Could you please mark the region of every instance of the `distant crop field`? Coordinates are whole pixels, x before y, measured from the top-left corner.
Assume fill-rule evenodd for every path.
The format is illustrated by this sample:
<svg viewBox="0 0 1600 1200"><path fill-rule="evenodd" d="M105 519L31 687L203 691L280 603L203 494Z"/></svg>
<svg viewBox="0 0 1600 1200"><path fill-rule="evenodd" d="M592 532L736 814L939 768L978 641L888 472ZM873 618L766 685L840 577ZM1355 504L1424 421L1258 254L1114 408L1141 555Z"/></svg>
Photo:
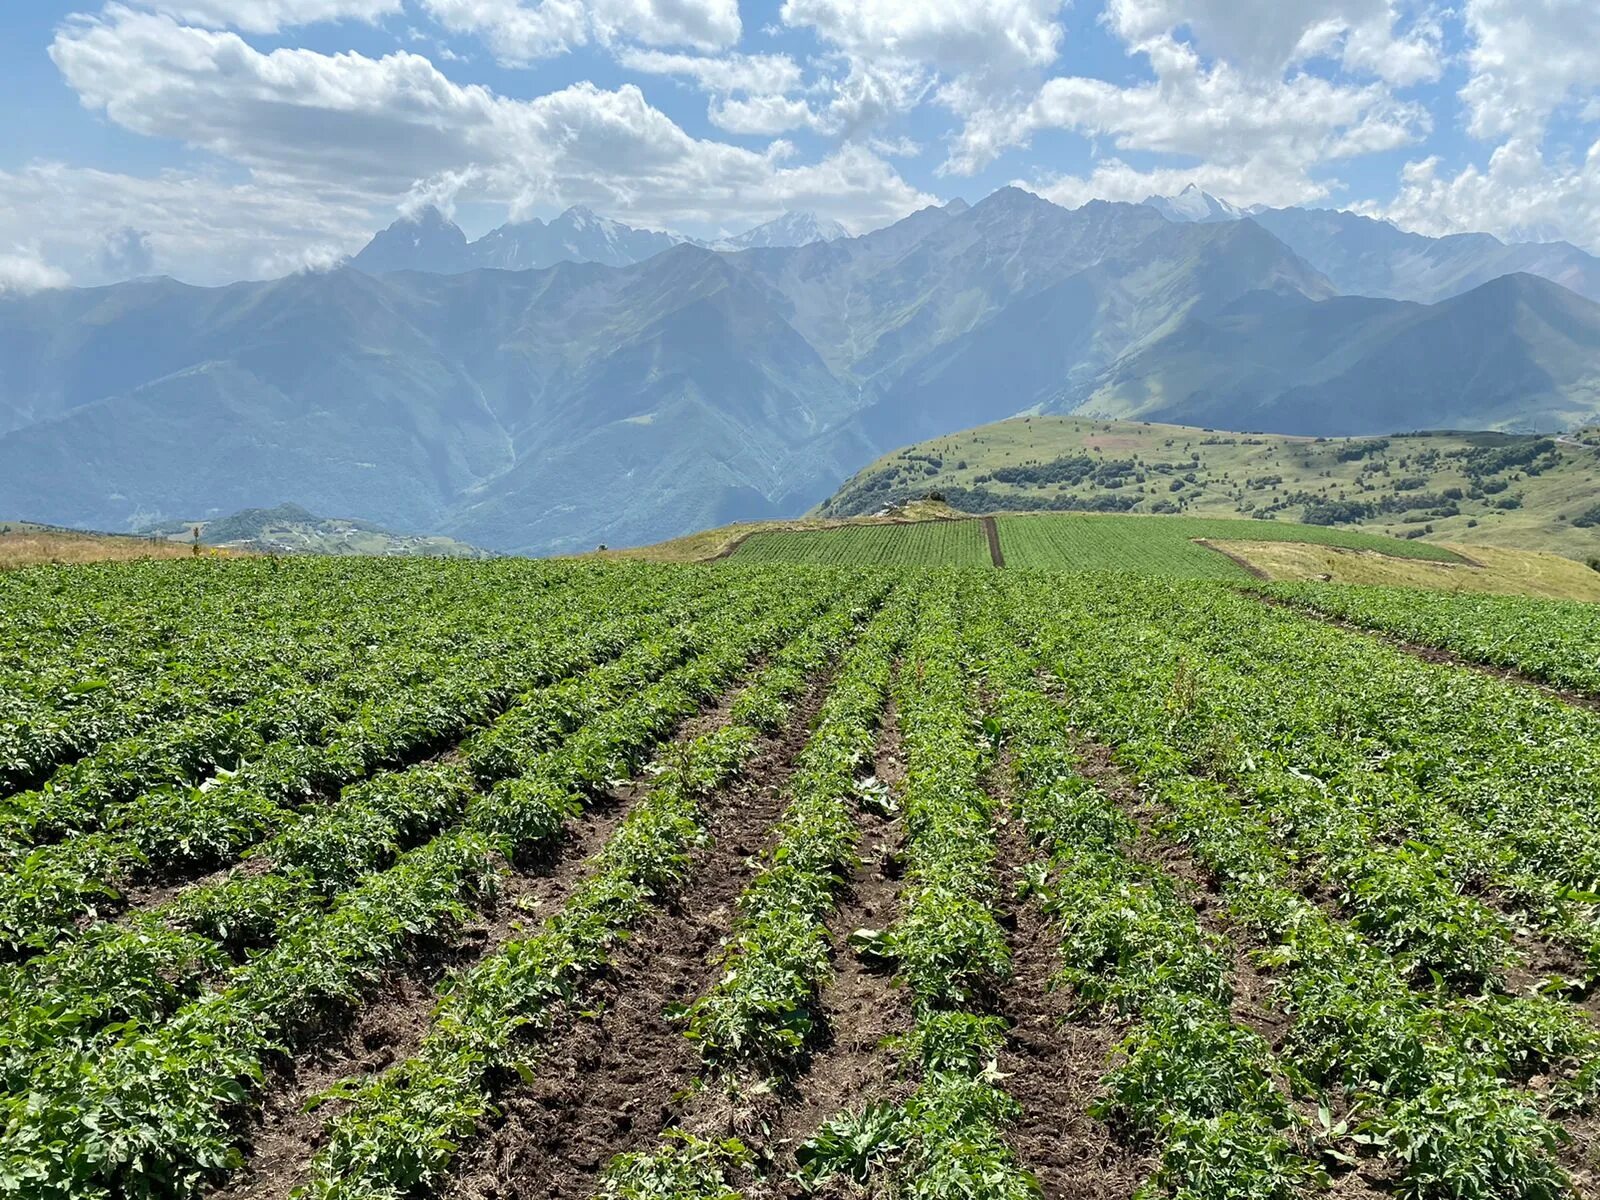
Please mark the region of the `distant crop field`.
<svg viewBox="0 0 1600 1200"><path fill-rule="evenodd" d="M862 566L923 566L946 565L989 566L991 562L981 522L974 520L922 522L899 525L860 525L805 532L764 532L751 535L733 555L738 562L775 562Z"/></svg>
<svg viewBox="0 0 1600 1200"><path fill-rule="evenodd" d="M1353 531L1278 522L1225 519L1075 514L1004 515L996 519L1007 566L1068 570L1136 570L1174 578L1238 579L1250 573L1222 553L1196 543L1196 539L1298 542L1377 552L1403 558L1440 562L1462 561L1448 549L1418 541L1404 541ZM980 520L851 526L812 531L772 531L753 534L734 554L736 561L880 566L991 565Z"/></svg>
<svg viewBox="0 0 1600 1200"><path fill-rule="evenodd" d="M1403 541L1354 531L1287 523L1225 519L1075 514L1042 514L997 517L1002 547L1008 566L1072 570L1135 570L1169 577L1231 579L1249 572L1220 552L1195 543L1197 539L1297 542L1373 551L1399 557L1445 562L1459 562L1459 557L1442 547L1418 541Z"/></svg>

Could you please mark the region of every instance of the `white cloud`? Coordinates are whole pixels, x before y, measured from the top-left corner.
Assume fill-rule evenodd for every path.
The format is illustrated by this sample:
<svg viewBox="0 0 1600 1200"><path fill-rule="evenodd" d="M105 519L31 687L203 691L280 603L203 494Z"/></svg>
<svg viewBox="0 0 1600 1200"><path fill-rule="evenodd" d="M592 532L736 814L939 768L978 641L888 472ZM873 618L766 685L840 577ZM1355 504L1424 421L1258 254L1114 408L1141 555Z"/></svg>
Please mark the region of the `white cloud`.
<svg viewBox="0 0 1600 1200"><path fill-rule="evenodd" d="M660 227L720 227L795 208L815 209L853 228L895 219L933 199L907 184L885 161L861 148L848 148L810 165L789 164L792 148L777 142L764 153L689 135L628 84L609 91L586 81L528 100L508 99L479 86L457 85L421 56L401 51L376 59L352 53L326 55L302 49L257 50L233 33L185 27L165 17L118 7L63 27L50 52L85 104L138 133L182 140L250 169L253 184L305 203L391 209L409 197L447 203L457 196L517 205L519 212L581 203L631 223ZM160 231L160 225L130 217L116 223ZM344 243L326 236L305 239L304 244Z"/></svg>
<svg viewBox="0 0 1600 1200"><path fill-rule="evenodd" d="M243 278L268 278L303 265L309 247L336 247L339 253L352 252L371 234L373 218L368 206L345 196L309 193L275 186L224 181L210 176L171 171L145 178L54 163L37 163L13 172L0 171L0 244L36 237L45 256L83 283L104 283L136 274L169 273L194 282L216 283ZM135 228L148 255L135 264L108 262L107 246Z"/></svg>
<svg viewBox="0 0 1600 1200"><path fill-rule="evenodd" d="M1399 225L1433 236L1468 231L1491 232L1507 240L1570 240L1594 253L1600 253L1600 141L1595 142L1581 162L1548 165L1532 140L1515 136L1496 148L1483 168L1471 164L1453 175L1441 174L1439 160L1433 156L1406 164L1396 196L1389 202L1356 204L1358 210L1393 220Z"/></svg>
<svg viewBox="0 0 1600 1200"><path fill-rule="evenodd" d="M1413 143L1429 127L1427 112L1418 105L1397 102L1382 84L1349 85L1302 73L1285 78L1255 79L1222 60L1207 66L1193 48L1163 35L1141 45L1157 78L1152 83L1125 87L1094 78L1072 76L1049 79L1027 103L973 111L953 145L948 169L966 173L983 168L1008 147L1026 146L1037 130L1064 129L1108 140L1116 150L1179 155L1239 173L1288 174L1301 181L1318 164Z"/></svg>
<svg viewBox="0 0 1600 1200"><path fill-rule="evenodd" d="M1552 117L1567 108L1580 124L1600 122L1600 7L1591 0L1468 0L1464 11L1469 79L1460 92L1470 134L1495 146L1484 163L1469 163L1451 174L1434 155L1406 163L1392 200L1362 202L1357 208L1429 235L1484 230L1512 240L1566 239L1600 253L1600 140L1580 160L1545 143Z"/></svg>
<svg viewBox="0 0 1600 1200"><path fill-rule="evenodd" d="M131 278L152 274L154 267L154 256L147 232L128 226L122 226L103 237L99 261L102 270L108 278L119 279Z"/></svg>
<svg viewBox="0 0 1600 1200"><path fill-rule="evenodd" d="M70 276L64 271L45 262L36 246L17 244L8 251L0 250L0 295L11 293L26 294L48 289L62 288L70 285Z"/></svg>
<svg viewBox="0 0 1600 1200"><path fill-rule="evenodd" d="M1259 78L1278 79L1288 68L1318 58L1333 58L1350 70L1375 74L1392 84L1406 85L1437 78L1442 66L1439 28L1428 16L1404 29L1394 0L1109 0L1104 20L1126 44L1136 48L1187 28L1200 54L1226 61L1242 74Z"/></svg>
<svg viewBox="0 0 1600 1200"><path fill-rule="evenodd" d="M803 81L801 67L787 55L749 55L699 56L628 47L616 57L619 65L639 73L684 76L694 81L702 90L722 94L741 92L763 95L782 95L799 89Z"/></svg>
<svg viewBox="0 0 1600 1200"><path fill-rule="evenodd" d="M1138 202L1152 195L1174 195L1192 183L1206 191L1242 206L1264 204L1274 207L1308 203L1326 198L1327 188L1300 174L1283 175L1260 171L1248 165L1226 167L1211 164L1141 170L1113 157L1098 162L1088 175L1045 174L1032 180L1017 180L1017 185L1070 209L1096 199Z"/></svg>
<svg viewBox="0 0 1600 1200"><path fill-rule="evenodd" d="M818 118L806 101L789 97L773 95L715 98L708 107L708 120L717 127L729 133L753 136L771 136L794 130L815 127Z"/></svg>
<svg viewBox="0 0 1600 1200"><path fill-rule="evenodd" d="M142 0L146 6L180 19L214 28L236 28L250 33L271 34L288 27L328 21L349 20L370 22L402 12L402 0Z"/></svg>
<svg viewBox="0 0 1600 1200"><path fill-rule="evenodd" d="M780 15L787 26L812 26L819 36L858 60L898 60L922 64L949 75L1005 73L1046 66L1057 58L1063 34L1058 18L1065 0L863 0L785 0Z"/></svg>
<svg viewBox="0 0 1600 1200"><path fill-rule="evenodd" d="M687 46L702 50L716 50L733 46L743 33L736 0L485 0L418 0L433 18L450 33L478 35L503 64L521 65L594 42L606 45L625 40L656 46Z"/></svg>
<svg viewBox="0 0 1600 1200"><path fill-rule="evenodd" d="M1464 14L1473 45L1467 56L1472 75L1460 93L1469 113L1469 131L1478 138L1536 135L1542 132L1551 113L1571 97L1585 99L1600 86L1600 4L1592 0L1469 0Z"/></svg>

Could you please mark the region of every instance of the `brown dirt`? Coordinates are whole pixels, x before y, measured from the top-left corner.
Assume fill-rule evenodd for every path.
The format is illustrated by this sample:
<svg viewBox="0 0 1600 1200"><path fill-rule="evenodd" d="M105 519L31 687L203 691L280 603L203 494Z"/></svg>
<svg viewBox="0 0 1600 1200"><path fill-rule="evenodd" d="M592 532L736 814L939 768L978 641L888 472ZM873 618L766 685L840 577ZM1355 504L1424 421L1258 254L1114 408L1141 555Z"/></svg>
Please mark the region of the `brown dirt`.
<svg viewBox="0 0 1600 1200"><path fill-rule="evenodd" d="M1600 1113L1591 1111L1569 1118L1562 1122L1563 1127L1571 1136L1571 1142L1563 1148L1559 1156L1560 1163L1573 1179L1575 1195L1582 1197L1600 1197Z"/></svg>
<svg viewBox="0 0 1600 1200"><path fill-rule="evenodd" d="M993 566L998 569L1005 567L1005 561L1001 546L996 519L992 515L981 518L990 553Z"/></svg>
<svg viewBox="0 0 1600 1200"><path fill-rule="evenodd" d="M1252 939L1242 936L1230 917L1216 880L1187 847L1150 832L1161 816L1158 809L1115 765L1108 747L1085 741L1077 745L1080 772L1118 804L1140 830L1131 852L1136 859L1176 880L1181 897L1194 907L1200 927L1223 938L1231 954L1233 997L1230 1014L1234 1022L1261 1034L1276 1050L1281 1046L1291 1021L1274 1003L1272 976L1258 968L1251 955Z"/></svg>
<svg viewBox="0 0 1600 1200"><path fill-rule="evenodd" d="M297 1047L297 1056L271 1062L265 1096L252 1131L248 1165L218 1194L228 1200L277 1200L303 1181L311 1158L323 1139L325 1122L343 1106L336 1102L306 1112L307 1102L341 1080L373 1074L412 1054L427 1031L436 998L435 988L447 972L469 967L558 908L589 872L589 861L636 802L647 793L648 783L636 779L593 798L583 812L568 822L560 840L544 857L515 870L507 866L500 876L501 890L452 941L417 957L410 966L387 974L364 1002ZM741 687L726 693L716 705L684 721L672 736L683 743L723 724Z"/></svg>
<svg viewBox="0 0 1600 1200"><path fill-rule="evenodd" d="M1514 668L1499 667L1477 662L1443 649L1411 643L1396 636L1336 617L1320 613L1285 600L1255 592L1256 598L1268 605L1287 609L1308 619L1319 621L1355 635L1362 636L1430 663L1469 670L1501 681L1531 688L1572 706L1600 711L1600 697L1586 692L1551 684Z"/></svg>
<svg viewBox="0 0 1600 1200"><path fill-rule="evenodd" d="M1218 553L1231 561L1253 576L1261 580L1270 581L1272 577L1268 572L1256 565L1240 554L1205 538L1194 539L1195 544Z"/></svg>
<svg viewBox="0 0 1600 1200"><path fill-rule="evenodd" d="M1132 851L1140 860L1167 873L1177 881L1184 897L1194 905L1201 927L1226 939L1232 955L1232 998L1229 1017L1237 1025L1255 1031L1279 1053L1293 1022L1276 1004L1273 977L1257 966L1252 955L1252 938L1238 929L1229 914L1217 880L1188 848L1152 830L1161 821L1162 809L1119 769L1108 746L1080 736L1075 745L1081 773L1115 801L1135 823L1140 833ZM1339 1200L1365 1200L1393 1193L1394 1164L1368 1156L1352 1167L1338 1169L1326 1194ZM1315 1119L1315 1105L1290 1097L1291 1103L1310 1119ZM1335 1121L1343 1115L1343 1096L1330 1096Z"/></svg>
<svg viewBox="0 0 1600 1200"><path fill-rule="evenodd" d="M739 1181L741 1193L753 1200L785 1200L810 1195L794 1176L796 1150L826 1121L848 1109L858 1109L871 1102L900 1099L911 1085L898 1076L883 1042L911 1031L913 1020L905 993L891 985L890 972L864 963L846 944L850 933L861 928L884 928L894 917L899 889L899 863L904 841L903 824L898 818L864 810L857 815L860 838L859 862L851 872L829 925L834 972L819 996L818 1036L796 1076L754 1103L710 1095L707 1114L698 1113L689 1128L704 1135L714 1132L739 1136L758 1154L754 1173ZM874 774L898 797L904 774L901 732L892 702L884 713L875 754Z"/></svg>
<svg viewBox="0 0 1600 1200"><path fill-rule="evenodd" d="M1068 995L1050 985L1059 967L1059 939L1036 903L1016 897L1015 885L1025 865L1037 857L1016 818L1009 817L999 826L997 870L1004 891L996 910L1012 951L1013 977L1001 992L999 1011L1012 1026L998 1064L1006 1090L1022 1107L1022 1116L1010 1133L1020 1163L1037 1176L1046 1200L1125 1200L1154 1169L1154 1159L1133 1149L1089 1112L1124 1030L1111 1015L1072 1013ZM991 791L1010 804L1010 770L1004 757L992 776Z"/></svg>
<svg viewBox="0 0 1600 1200"><path fill-rule="evenodd" d="M677 1120L698 1071L699 1054L665 1010L694 1000L715 977L717 952L730 927L735 899L757 868L756 860L783 805L782 789L826 691L825 682L813 686L784 732L765 741L740 780L707 800L711 844L695 854L688 886L643 924L619 950L586 1005L589 1017L572 1014L556 1035L532 1083L512 1086L501 1098L502 1119L476 1142L445 1194L489 1200L591 1196L605 1167L616 1154L651 1147L663 1129Z"/></svg>

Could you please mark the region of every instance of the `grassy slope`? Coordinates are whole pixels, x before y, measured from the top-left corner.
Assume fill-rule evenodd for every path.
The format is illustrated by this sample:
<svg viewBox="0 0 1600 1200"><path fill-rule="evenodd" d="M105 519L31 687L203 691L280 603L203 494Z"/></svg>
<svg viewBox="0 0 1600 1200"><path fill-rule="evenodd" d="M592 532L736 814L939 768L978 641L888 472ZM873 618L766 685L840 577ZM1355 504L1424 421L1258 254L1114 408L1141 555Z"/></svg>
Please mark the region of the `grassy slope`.
<svg viewBox="0 0 1600 1200"><path fill-rule="evenodd" d="M942 490L958 507L1003 509L1024 510L1076 496L1082 504L1136 502L1136 513L1165 501L1191 516L1241 516L1267 511L1283 519L1299 520L1304 506L1287 502L1292 492L1369 501L1472 488L1458 452L1504 439L1504 435L1417 435L1391 438L1388 448L1359 460L1339 462L1339 452L1364 439L1315 440L1274 435L1247 435L1156 424L1039 416L1006 421L931 440L885 456L862 470L819 510L820 515L838 517L873 511L882 503ZM1426 540L1549 551L1580 560L1600 552L1600 527L1576 528L1570 521L1600 503L1600 435L1587 431L1597 445L1557 445L1557 465L1533 477L1516 470L1501 473L1506 491L1459 502L1460 516L1428 517L1425 509L1379 516L1358 525L1373 533L1400 536L1421 531ZM1015 485L978 479L1000 467L1017 467L1079 454L1101 461L1138 459L1146 479L1126 475L1122 487L1105 487L1090 481L1069 485ZM1503 509L1494 505L1507 497L1519 497L1521 508ZM1403 479L1422 480L1422 486L1402 492L1395 485ZM1173 492L1171 484L1190 472L1196 479ZM1161 472L1155 464L1186 464Z"/></svg>
<svg viewBox="0 0 1600 1200"><path fill-rule="evenodd" d="M152 558L178 558L194 556L190 545L147 538L75 531L20 521L0 521L0 570L47 564L80 563L104 561L129 561ZM230 552L203 546L202 554L213 556Z"/></svg>
<svg viewBox="0 0 1600 1200"><path fill-rule="evenodd" d="M1449 564L1399 559L1370 552L1284 542L1221 542L1217 545L1243 558L1275 580L1327 580L1331 582L1425 588L1433 590L1532 596L1547 599L1576 600L1600 603L1600 573L1567 558L1551 554L1478 546L1458 546L1479 565Z"/></svg>

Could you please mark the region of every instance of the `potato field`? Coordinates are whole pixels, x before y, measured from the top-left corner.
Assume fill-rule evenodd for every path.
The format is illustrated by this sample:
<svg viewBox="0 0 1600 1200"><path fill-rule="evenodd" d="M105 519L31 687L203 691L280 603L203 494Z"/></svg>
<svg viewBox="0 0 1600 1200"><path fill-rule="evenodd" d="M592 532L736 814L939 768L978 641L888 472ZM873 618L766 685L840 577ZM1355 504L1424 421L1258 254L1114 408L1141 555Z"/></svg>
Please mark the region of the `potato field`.
<svg viewBox="0 0 1600 1200"><path fill-rule="evenodd" d="M571 561L196 560L25 570L0 576L0 1196L23 1198L713 1200L872 1196L927 1200L1062 1198L1529 1200L1600 1196L1600 629L1589 606L1113 573L995 569L978 521L928 531L969 566L904 567L922 556L864 526L851 551L884 567L765 563L759 534L728 562L687 566Z"/></svg>

